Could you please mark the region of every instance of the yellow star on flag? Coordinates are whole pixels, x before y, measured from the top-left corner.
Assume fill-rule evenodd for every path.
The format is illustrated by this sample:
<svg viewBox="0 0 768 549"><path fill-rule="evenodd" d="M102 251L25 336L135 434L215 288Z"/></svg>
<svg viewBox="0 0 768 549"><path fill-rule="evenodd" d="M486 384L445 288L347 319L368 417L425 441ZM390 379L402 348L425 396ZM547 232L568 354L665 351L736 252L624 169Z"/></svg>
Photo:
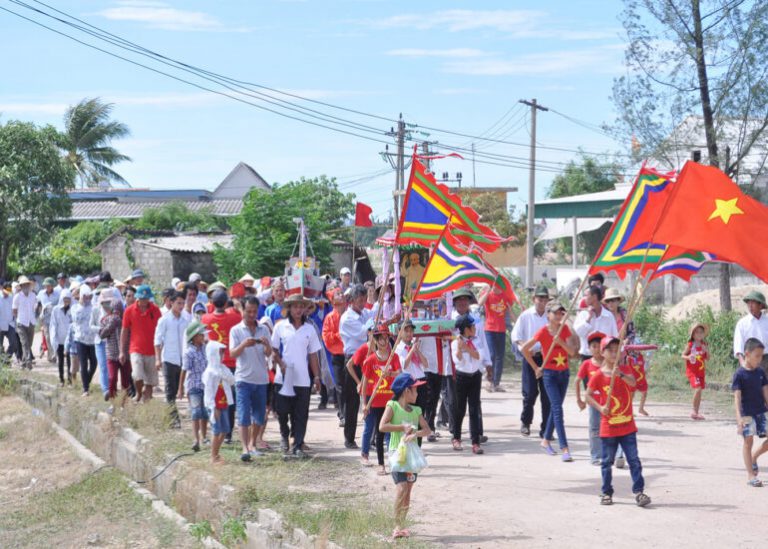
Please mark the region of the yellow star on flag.
<svg viewBox="0 0 768 549"><path fill-rule="evenodd" d="M736 205L738 198L734 198L729 200L715 199L716 208L707 220L710 221L719 217L727 225L732 215L741 215L745 213Z"/></svg>
<svg viewBox="0 0 768 549"><path fill-rule="evenodd" d="M566 362L566 358L564 355L560 354L554 358L555 364L560 367L560 366L564 366Z"/></svg>

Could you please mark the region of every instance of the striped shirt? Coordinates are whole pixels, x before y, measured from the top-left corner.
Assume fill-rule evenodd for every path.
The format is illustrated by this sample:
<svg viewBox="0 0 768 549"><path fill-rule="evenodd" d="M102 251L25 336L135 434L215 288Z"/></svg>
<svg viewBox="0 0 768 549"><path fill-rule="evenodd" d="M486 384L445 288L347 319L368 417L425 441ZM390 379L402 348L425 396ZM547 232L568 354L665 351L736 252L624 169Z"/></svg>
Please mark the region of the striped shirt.
<svg viewBox="0 0 768 549"><path fill-rule="evenodd" d="M204 385L202 381L202 377L207 365L207 361L205 351L205 345L197 346L189 344L184 353L182 360L182 368L187 374L185 380L185 387L186 391L194 389L203 389Z"/></svg>

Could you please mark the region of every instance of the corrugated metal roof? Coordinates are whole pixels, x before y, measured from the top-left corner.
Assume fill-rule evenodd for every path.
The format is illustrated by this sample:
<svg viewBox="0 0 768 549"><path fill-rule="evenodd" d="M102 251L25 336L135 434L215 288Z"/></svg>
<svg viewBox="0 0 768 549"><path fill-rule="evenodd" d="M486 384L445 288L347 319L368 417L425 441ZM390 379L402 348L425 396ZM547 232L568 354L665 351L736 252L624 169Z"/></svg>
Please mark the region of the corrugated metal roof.
<svg viewBox="0 0 768 549"><path fill-rule="evenodd" d="M102 220L112 218L126 218L131 219L140 218L145 209L158 208L168 205L169 201L125 202L103 201L88 201L86 202L73 202L71 215L68 219L76 221L87 220ZM231 216L239 214L242 209L243 204L242 200L234 199L220 199L207 201L182 201L192 211L208 209L215 215L222 216Z"/></svg>
<svg viewBox="0 0 768 549"><path fill-rule="evenodd" d="M175 252L184 252L199 253L212 252L217 244L226 247L230 247L234 237L230 234L215 235L209 234L207 235L185 235L158 237L146 239L135 239L134 242Z"/></svg>

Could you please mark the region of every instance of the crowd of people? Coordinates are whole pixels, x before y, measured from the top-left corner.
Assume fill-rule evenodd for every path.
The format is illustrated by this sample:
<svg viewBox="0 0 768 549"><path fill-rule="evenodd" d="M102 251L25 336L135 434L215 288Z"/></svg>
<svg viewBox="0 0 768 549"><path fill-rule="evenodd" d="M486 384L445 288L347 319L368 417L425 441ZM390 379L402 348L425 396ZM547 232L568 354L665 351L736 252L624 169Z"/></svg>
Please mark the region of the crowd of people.
<svg viewBox="0 0 768 549"><path fill-rule="evenodd" d="M520 434L530 437L538 399L540 408L539 438L543 453L573 462L565 427L564 404L570 381L569 359L581 359L574 386L578 408L589 408L589 451L592 464L602 467L602 504L612 504L612 467L629 465L637 505L648 506L637 445L634 403L639 400L638 414L648 415L644 400L648 389L644 351L654 347L640 342L617 290L605 287L602 275L592 275L573 321L564 322L568 309L543 286L534 288L531 306L515 316L499 288L458 289L446 301L406 319L395 302L393 278L357 285L345 267L315 300L287 290L284 279L246 275L229 287L220 282L207 283L194 273L155 294L139 268L124 280L114 280L109 272L71 280L63 273L44 280L38 293L27 276L4 284L0 302L0 343L8 338L8 353L21 368L33 369L36 357L57 363L61 386L81 383L83 397L90 396L97 371L101 392L112 412L131 398L138 404L153 399L161 371L170 429L183 425L175 402L187 397L195 452L210 444L212 463L222 463L221 445L233 443L233 433L239 434L242 462L249 462L272 450L264 435L269 417L277 417L281 450L287 457L306 458L311 394L319 394L318 408L336 407L341 444L358 453L363 466L377 466L380 474L387 474L386 448L400 439L400 425L392 422L403 414L411 419L405 437L435 444L446 431L456 452L464 450L464 420L467 415L471 453L481 456L488 438L483 429L481 390L500 393L507 334L522 362ZM744 458L750 485L759 487L757 459L768 447L753 448L752 438L765 436L768 383L762 350L768 337L765 297L754 291L744 298L750 312L736 326L734 353L741 365L733 380L739 431L744 437ZM704 420L700 410L708 353L706 324L695 323L682 356L693 393L691 419ZM415 321L437 316L454 321L449 329L424 337L416 335ZM393 474L401 500L398 514L406 511L414 476ZM32 348L37 325L42 336L39 349ZM364 423L358 440L358 419ZM376 452L375 465L368 454Z"/></svg>

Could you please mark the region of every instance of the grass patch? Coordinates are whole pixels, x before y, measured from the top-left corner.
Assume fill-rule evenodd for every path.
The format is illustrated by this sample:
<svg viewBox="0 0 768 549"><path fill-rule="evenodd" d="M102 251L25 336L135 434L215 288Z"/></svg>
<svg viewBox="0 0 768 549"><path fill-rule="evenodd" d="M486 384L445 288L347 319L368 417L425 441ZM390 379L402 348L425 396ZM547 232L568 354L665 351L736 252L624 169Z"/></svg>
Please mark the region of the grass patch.
<svg viewBox="0 0 768 549"><path fill-rule="evenodd" d="M3 353L0 353L0 396L5 396L15 393L19 383L18 373L16 370L12 370L10 366L10 358Z"/></svg>
<svg viewBox="0 0 768 549"><path fill-rule="evenodd" d="M40 494L33 498L22 508L0 517L0 540L5 539L4 546L9 546L12 539L18 547L40 547L40 541L54 535L58 538L75 540L85 535L83 526L95 520L110 523L110 537L118 537L127 540L134 536L138 537L141 530L152 535L161 547L189 546L183 539L186 535L176 525L164 518L153 515L149 502L144 500L131 489L122 475L113 470L105 469L88 475L80 481L58 490Z"/></svg>

